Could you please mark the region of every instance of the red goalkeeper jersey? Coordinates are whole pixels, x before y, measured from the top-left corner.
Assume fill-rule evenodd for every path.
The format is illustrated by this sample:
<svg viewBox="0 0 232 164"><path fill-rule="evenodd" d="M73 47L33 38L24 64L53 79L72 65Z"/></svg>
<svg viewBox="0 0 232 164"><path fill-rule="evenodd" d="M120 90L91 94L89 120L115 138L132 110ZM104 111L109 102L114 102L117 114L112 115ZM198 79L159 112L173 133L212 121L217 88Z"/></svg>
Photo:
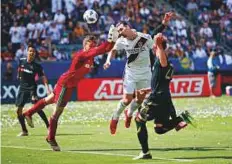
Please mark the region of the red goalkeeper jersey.
<svg viewBox="0 0 232 164"><path fill-rule="evenodd" d="M62 85L63 85L68 88L71 88L76 87L78 81L83 78L86 74L90 72L93 66L93 60L95 56L103 54L111 50L113 46L113 43L107 42L105 42L103 43L97 47L96 47L89 49L91 50L85 51L82 50L75 53L72 62L68 71L62 74L57 83L57 84Z"/></svg>

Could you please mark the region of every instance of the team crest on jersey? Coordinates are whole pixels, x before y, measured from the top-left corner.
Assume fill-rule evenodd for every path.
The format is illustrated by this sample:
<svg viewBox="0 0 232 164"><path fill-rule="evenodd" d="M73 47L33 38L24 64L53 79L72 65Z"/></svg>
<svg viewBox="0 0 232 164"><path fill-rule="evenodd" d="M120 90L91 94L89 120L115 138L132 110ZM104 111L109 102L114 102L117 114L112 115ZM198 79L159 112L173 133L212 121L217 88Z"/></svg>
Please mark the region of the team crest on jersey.
<svg viewBox="0 0 232 164"><path fill-rule="evenodd" d="M143 42L139 41L141 42L138 42L138 47L142 47L143 46Z"/></svg>
<svg viewBox="0 0 232 164"><path fill-rule="evenodd" d="M140 48L127 49L126 51L130 54L137 54L143 51L145 51L145 47L138 47Z"/></svg>

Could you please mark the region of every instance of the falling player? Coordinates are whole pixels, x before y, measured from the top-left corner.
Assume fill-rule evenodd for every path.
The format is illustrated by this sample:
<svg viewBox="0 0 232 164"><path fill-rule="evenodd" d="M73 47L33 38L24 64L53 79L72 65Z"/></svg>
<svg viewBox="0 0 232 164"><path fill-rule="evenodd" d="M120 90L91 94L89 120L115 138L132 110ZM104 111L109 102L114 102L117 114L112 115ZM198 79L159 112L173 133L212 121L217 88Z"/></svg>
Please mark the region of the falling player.
<svg viewBox="0 0 232 164"><path fill-rule="evenodd" d="M86 74L90 72L90 71L93 66L93 61L95 56L103 54L111 50L118 37L118 33L115 27L112 25L110 28L108 35L108 41L101 44L97 47L96 41L96 37L92 35L87 36L83 41L83 49L76 53L68 71L63 74L59 79L57 83L53 93L41 100L37 103L30 109L26 112L24 114L28 124L33 127L32 119L31 117L35 112L44 108L47 104L56 103L56 107L50 119L49 123L50 125L48 131L48 135L46 139L49 144L54 151L60 151L60 148L57 143L55 138L57 127L58 120L69 100L70 100L73 89L75 88L79 80L81 80Z"/></svg>

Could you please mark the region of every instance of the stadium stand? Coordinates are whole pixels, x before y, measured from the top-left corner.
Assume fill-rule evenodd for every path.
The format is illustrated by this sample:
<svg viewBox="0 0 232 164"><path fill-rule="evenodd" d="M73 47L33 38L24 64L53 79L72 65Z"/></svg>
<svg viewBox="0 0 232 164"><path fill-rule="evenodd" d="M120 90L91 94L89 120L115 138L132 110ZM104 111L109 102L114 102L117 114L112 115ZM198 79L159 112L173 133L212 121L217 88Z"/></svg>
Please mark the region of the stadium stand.
<svg viewBox="0 0 232 164"><path fill-rule="evenodd" d="M232 56L231 46L232 27L231 20L232 18L230 1L222 0L215 1L207 0L202 1L198 0L167 0L163 1L135 0L97 0L93 1L83 0L53 0L49 1L43 0L3 0L1 5L2 11L2 34L1 59L3 66L2 72L6 70L6 62L17 62L18 58L25 55L24 51L19 49L22 44L26 47L29 42L36 45L39 58L42 62L48 62L53 65L55 61L61 63L65 61L70 61L74 52L82 47L81 43L84 35L92 33L98 36L100 41L104 41L110 25L117 22L121 19L129 21L132 27L142 32L149 33L160 23L165 12L173 10L178 14L170 23L165 33L169 40L168 52L170 60L173 62L178 74L189 73L206 73L207 69L206 62L211 51L216 51L218 58L218 62L222 65L221 70L226 71L231 70ZM83 20L82 15L87 8L91 8L97 11L100 17L98 23L94 25L87 25ZM125 57L124 53L118 53L115 60L120 61L124 61ZM97 65L104 61L105 57L96 60ZM95 73L102 72L101 70L97 71L95 69ZM17 54L18 49L20 53Z"/></svg>

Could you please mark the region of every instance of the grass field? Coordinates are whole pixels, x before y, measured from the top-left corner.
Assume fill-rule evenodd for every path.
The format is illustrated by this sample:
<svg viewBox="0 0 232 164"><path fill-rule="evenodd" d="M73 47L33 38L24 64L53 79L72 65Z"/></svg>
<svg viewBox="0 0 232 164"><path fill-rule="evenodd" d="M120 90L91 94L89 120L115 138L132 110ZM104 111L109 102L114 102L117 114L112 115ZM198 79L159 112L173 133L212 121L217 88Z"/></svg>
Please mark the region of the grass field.
<svg viewBox="0 0 232 164"><path fill-rule="evenodd" d="M198 124L197 129L190 126L179 132L172 131L164 135L158 135L153 132L153 122L148 123L150 149L153 156L153 160L143 160L135 161L131 159L140 153L140 146L137 139L135 125L132 121L132 127L128 129L124 128L123 115L117 133L114 137L110 135L108 124L113 110L116 107L117 101L80 102L70 102L68 105L59 122L57 140L62 150L61 152L55 152L51 151L49 145L46 143L45 138L47 132L43 123L36 114L33 119L35 124L35 129L28 128L30 135L27 137L16 137L20 130L15 114L15 109L14 105L2 105L1 108L1 162L4 164L10 163L11 164L59 164L63 163L68 164L121 164L134 163L132 164L143 163L149 164L158 163L174 163L219 164L217 163L227 164L232 163L232 97L223 96L219 98L197 98L173 99L178 113L184 110L189 110L195 118ZM53 105L49 105L45 110L49 116L54 106Z"/></svg>

